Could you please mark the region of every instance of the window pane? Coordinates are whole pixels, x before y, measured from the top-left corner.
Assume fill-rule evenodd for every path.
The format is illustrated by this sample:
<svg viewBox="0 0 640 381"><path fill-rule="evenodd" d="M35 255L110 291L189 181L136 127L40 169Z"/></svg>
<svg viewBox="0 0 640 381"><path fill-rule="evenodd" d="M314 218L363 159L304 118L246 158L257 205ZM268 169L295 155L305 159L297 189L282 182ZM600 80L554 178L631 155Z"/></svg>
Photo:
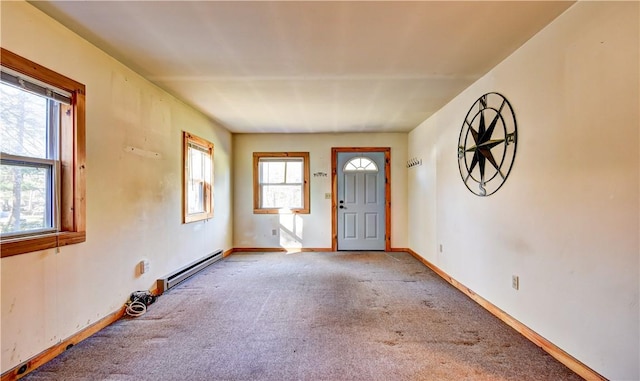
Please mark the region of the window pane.
<svg viewBox="0 0 640 381"><path fill-rule="evenodd" d="M368 171L377 172L378 169L375 163L369 159L364 157L359 157L352 159L344 165L344 171Z"/></svg>
<svg viewBox="0 0 640 381"><path fill-rule="evenodd" d="M272 184L277 183L284 183L285 177L285 163L281 161L261 161L260 164L261 183L268 183Z"/></svg>
<svg viewBox="0 0 640 381"><path fill-rule="evenodd" d="M0 122L1 128L0 151L10 154L41 158L47 158L48 141L47 136L47 120L48 116L47 107L48 100L43 97L0 83Z"/></svg>
<svg viewBox="0 0 640 381"><path fill-rule="evenodd" d="M261 201L262 203L261 208L285 208L298 209L303 207L302 198L302 186L282 185L264 185L262 188Z"/></svg>
<svg viewBox="0 0 640 381"><path fill-rule="evenodd" d="M52 228L50 213L51 208L50 195L48 191L51 175L51 167L36 167L9 165L0 165L0 228L3 235L9 233L17 233L31 230Z"/></svg>
<svg viewBox="0 0 640 381"><path fill-rule="evenodd" d="M205 211L205 183L201 181L195 180L191 180L188 185L188 213L191 214L197 213L201 213Z"/></svg>
<svg viewBox="0 0 640 381"><path fill-rule="evenodd" d="M303 165L302 161L287 161L286 182L289 183L298 183L296 184L302 183L303 179Z"/></svg>
<svg viewBox="0 0 640 381"><path fill-rule="evenodd" d="M189 176L191 180L203 180L203 153L197 150L189 148Z"/></svg>
<svg viewBox="0 0 640 381"><path fill-rule="evenodd" d="M205 212L206 208L205 202L206 200L205 186L209 179L210 167L210 162L208 153L202 151L196 148L189 146L189 164L188 197L187 203L188 205L188 214L200 213Z"/></svg>

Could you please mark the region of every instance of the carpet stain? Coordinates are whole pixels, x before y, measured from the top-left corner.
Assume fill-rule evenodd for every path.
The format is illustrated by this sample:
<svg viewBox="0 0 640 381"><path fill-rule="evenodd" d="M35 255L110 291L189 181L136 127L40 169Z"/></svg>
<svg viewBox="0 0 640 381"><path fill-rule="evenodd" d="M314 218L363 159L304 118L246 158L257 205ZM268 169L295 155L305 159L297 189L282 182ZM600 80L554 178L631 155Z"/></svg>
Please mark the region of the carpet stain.
<svg viewBox="0 0 640 381"><path fill-rule="evenodd" d="M460 340L456 340L451 342L451 343L457 345L471 346L475 345L480 341Z"/></svg>
<svg viewBox="0 0 640 381"><path fill-rule="evenodd" d="M471 346L475 345L481 342L481 339L477 330L462 330L466 337L461 340L455 341L454 340L454 344L460 345Z"/></svg>
<svg viewBox="0 0 640 381"><path fill-rule="evenodd" d="M427 300L423 300L422 303L424 305L429 308L434 308L434 306L433 302Z"/></svg>
<svg viewBox="0 0 640 381"><path fill-rule="evenodd" d="M140 378L139 377L127 374L121 373L112 373L103 381L122 381L133 380L137 380Z"/></svg>
<svg viewBox="0 0 640 381"><path fill-rule="evenodd" d="M147 344L164 344L168 341L168 337L154 337L156 338L151 338L146 341Z"/></svg>

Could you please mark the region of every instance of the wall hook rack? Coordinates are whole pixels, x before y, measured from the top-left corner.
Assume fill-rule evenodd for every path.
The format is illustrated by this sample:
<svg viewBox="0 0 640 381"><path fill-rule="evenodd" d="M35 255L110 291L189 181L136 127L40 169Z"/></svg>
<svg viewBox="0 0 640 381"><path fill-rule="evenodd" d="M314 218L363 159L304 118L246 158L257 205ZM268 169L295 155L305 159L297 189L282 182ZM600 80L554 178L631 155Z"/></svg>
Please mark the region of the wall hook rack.
<svg viewBox="0 0 640 381"><path fill-rule="evenodd" d="M412 158L407 161L407 168L410 168L423 165L422 164L422 159L420 159L413 157L415 158Z"/></svg>

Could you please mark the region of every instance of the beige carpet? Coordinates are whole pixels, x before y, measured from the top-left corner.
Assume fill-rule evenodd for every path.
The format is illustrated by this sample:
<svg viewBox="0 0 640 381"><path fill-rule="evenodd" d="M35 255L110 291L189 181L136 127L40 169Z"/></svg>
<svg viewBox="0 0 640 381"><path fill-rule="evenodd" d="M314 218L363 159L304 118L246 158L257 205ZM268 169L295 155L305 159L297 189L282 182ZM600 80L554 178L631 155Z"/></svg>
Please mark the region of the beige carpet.
<svg viewBox="0 0 640 381"><path fill-rule="evenodd" d="M575 380L582 379L452 287L407 253L340 252L336 253L238 253L218 262L163 295L142 317L123 319L69 350L25 378L29 380L380 380Z"/></svg>

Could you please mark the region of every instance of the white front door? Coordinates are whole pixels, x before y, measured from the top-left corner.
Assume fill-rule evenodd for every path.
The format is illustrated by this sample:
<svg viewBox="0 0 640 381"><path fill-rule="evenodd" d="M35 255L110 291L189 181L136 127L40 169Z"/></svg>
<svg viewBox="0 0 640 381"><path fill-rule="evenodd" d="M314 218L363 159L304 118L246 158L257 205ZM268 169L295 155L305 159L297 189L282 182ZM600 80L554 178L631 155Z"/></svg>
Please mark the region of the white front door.
<svg viewBox="0 0 640 381"><path fill-rule="evenodd" d="M384 152L337 152L337 192L338 196L337 221L337 250L385 250L385 156Z"/></svg>

